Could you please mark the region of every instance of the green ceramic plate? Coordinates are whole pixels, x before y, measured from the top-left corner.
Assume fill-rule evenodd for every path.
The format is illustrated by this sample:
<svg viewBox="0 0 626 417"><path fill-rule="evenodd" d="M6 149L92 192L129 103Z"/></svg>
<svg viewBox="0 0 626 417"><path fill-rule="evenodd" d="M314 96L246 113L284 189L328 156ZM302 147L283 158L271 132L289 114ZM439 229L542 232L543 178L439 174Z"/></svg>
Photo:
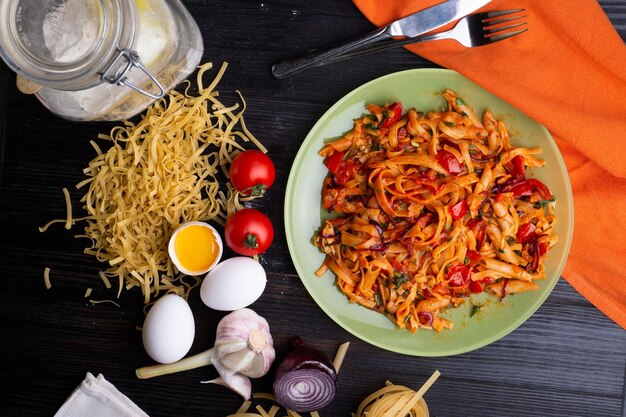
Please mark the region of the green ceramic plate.
<svg viewBox="0 0 626 417"><path fill-rule="evenodd" d="M437 69L417 69L387 75L370 82L349 93L328 110L312 129L302 144L293 164L288 181L285 203L285 224L288 246L296 269L303 283L317 304L338 324L359 338L376 346L400 353L419 356L444 356L464 353L484 346L501 338L519 326L539 308L554 287L565 264L573 232L573 205L571 188L565 165L555 143L546 129L510 105L453 71ZM507 124L514 144L527 147L541 146L547 166L536 170L531 174L547 184L557 199L556 205L558 218L556 229L559 239L545 263L548 278L539 282L540 290L512 295L501 301L484 294L471 297L475 303L485 305L471 318L469 303L441 314L454 322L454 329L439 333L432 331L419 331L413 334L406 330L397 329L387 317L355 304L350 304L334 284L334 276L330 271L319 279L314 273L325 257L311 244L311 239L327 213L321 206L321 185L327 171L318 152L326 141L336 138L352 128L353 120L363 114L367 103L383 104L401 100L405 109L412 107L425 111L443 108L444 100L439 94L447 88L457 92L481 115L488 108Z"/></svg>

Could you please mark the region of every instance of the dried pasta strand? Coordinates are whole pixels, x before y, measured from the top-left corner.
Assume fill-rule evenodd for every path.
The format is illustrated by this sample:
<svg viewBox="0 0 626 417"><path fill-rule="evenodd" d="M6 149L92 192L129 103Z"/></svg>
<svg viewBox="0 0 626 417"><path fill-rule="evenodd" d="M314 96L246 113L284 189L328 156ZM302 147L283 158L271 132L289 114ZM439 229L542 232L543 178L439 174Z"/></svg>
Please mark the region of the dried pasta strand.
<svg viewBox="0 0 626 417"><path fill-rule="evenodd" d="M243 402L238 411L233 414L228 415L227 417L275 417L281 408L277 405L272 405L269 411L267 411L260 405L256 405L255 407L258 413L250 412L248 411L253 402L247 400ZM275 396L269 393L255 393L252 399L258 400L260 399L265 400L269 400L277 403ZM284 409L287 414L285 417L302 417L302 415L292 410ZM316 410L309 413L311 417L320 417L319 413Z"/></svg>
<svg viewBox="0 0 626 417"><path fill-rule="evenodd" d="M338 373L345 358L350 342L345 342L339 346L338 350L333 361L333 365L337 373Z"/></svg>
<svg viewBox="0 0 626 417"><path fill-rule="evenodd" d="M50 289L52 285L51 286L50 277L50 273L51 269L48 267L47 266L44 270L44 284L45 282L46 289Z"/></svg>
<svg viewBox="0 0 626 417"><path fill-rule="evenodd" d="M72 206L70 197L68 189L64 187L62 190L65 198L66 208L66 216L65 229L69 230L71 227L73 223L72 216Z"/></svg>
<svg viewBox="0 0 626 417"><path fill-rule="evenodd" d="M103 271L99 271L99 275L103 282L106 288L109 289L112 287L110 282L108 278L104 272Z"/></svg>
<svg viewBox="0 0 626 417"><path fill-rule="evenodd" d="M90 303L94 304L109 303L113 304L120 308L122 307L117 303L112 300L95 300L89 299Z"/></svg>

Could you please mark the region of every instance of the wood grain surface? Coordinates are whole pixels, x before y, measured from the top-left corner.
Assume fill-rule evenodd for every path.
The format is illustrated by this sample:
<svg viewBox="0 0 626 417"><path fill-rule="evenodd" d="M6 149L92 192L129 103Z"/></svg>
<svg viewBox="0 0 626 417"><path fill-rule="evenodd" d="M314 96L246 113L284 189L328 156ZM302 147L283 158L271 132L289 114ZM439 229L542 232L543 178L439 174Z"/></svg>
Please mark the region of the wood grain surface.
<svg viewBox="0 0 626 417"><path fill-rule="evenodd" d="M260 258L268 273L268 288L253 308L270 322L279 358L284 355L289 337L300 335L332 357L340 342L352 342L339 378L339 391L333 403L321 412L322 417L350 416L361 400L389 380L417 388L438 368L443 375L425 395L433 416L589 416L610 417L625 416L626 332L613 323L561 279L543 306L517 330L491 345L463 355L435 359L406 356L385 351L358 340L334 323L313 301L301 283L290 260L283 225L284 192L292 161L304 137L321 115L343 95L367 81L398 70L437 66L400 48L308 71L280 81L271 77L270 65L277 60L362 34L374 28L349 1L318 0L258 1L186 0L186 4L201 27L205 44L204 61L229 62L229 68L218 88L225 103L234 103L239 89L247 100L246 122L251 131L268 147L277 167L277 181L265 198L253 204L268 213L277 230L273 247ZM212 367L141 381L135 377L134 368L151 363L142 346L139 330L144 316L141 296L136 290L125 293L118 301L120 308L110 304L91 305L83 296L86 288L94 288L93 299L111 297L97 276L101 267L95 259L82 253L84 242L73 237L81 228L66 232L60 225L41 235L37 228L53 218L63 217L66 209L61 188L68 187L77 213L81 194L73 186L83 178L82 170L95 154L88 141L111 129L113 123L74 123L51 115L34 97L20 94L14 84L14 74L1 62L0 67L0 269L2 288L0 296L2 371L0 375L0 417L52 416L88 372L103 375L151 416L225 416L237 410L242 400L223 387L199 383L217 376ZM197 333L191 353L207 349L213 344L216 324L224 314L206 309L195 290L189 300L195 316ZM626 39L626 2L620 0L599 1L622 37ZM271 390L271 374L253 382L254 392ZM51 267L52 289L46 290L43 280L44 267Z"/></svg>

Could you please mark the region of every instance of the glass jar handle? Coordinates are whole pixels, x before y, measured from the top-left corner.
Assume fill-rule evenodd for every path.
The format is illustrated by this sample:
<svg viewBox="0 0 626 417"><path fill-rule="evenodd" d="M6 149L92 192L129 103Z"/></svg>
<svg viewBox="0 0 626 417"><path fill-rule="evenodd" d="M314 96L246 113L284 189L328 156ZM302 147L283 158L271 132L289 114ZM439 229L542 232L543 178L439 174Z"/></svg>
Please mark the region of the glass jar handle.
<svg viewBox="0 0 626 417"><path fill-rule="evenodd" d="M144 67L140 60L139 56L136 51L127 48L119 50L118 55L111 63L101 75L101 80L113 84L120 86L126 86L147 96L154 99L161 99L165 94L165 90L152 73L148 69ZM154 83L161 92L158 94L153 94L127 81L126 75L133 67L136 67L143 71ZM118 70L114 72L114 67L123 59L126 59L127 63Z"/></svg>

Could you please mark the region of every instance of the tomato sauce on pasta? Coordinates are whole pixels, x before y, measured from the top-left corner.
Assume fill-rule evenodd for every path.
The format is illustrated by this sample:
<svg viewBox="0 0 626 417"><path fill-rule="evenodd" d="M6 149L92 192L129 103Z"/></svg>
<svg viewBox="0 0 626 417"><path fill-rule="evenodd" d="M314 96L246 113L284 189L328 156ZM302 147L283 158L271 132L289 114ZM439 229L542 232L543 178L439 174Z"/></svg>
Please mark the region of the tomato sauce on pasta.
<svg viewBox="0 0 626 417"><path fill-rule="evenodd" d="M453 328L453 323L440 316L443 309L460 306L472 293L488 292L501 299L508 294L538 289L535 281L545 278L544 260L548 251L558 240L554 230L556 219L554 213L555 198L545 184L529 176L529 168L542 167L546 163L538 157L542 149L512 146L507 127L488 110L479 118L471 107L453 91L447 90L441 94L446 102L445 110L426 113L411 109L403 113L402 104L367 105L368 114L355 120L352 129L340 138L327 143L319 153L329 171L322 185L322 200L324 208L337 217L323 222L314 238L314 244L327 256L316 273L319 277L330 269L336 276L336 284L349 300L386 315L400 328L415 332L420 328L440 330Z"/></svg>

